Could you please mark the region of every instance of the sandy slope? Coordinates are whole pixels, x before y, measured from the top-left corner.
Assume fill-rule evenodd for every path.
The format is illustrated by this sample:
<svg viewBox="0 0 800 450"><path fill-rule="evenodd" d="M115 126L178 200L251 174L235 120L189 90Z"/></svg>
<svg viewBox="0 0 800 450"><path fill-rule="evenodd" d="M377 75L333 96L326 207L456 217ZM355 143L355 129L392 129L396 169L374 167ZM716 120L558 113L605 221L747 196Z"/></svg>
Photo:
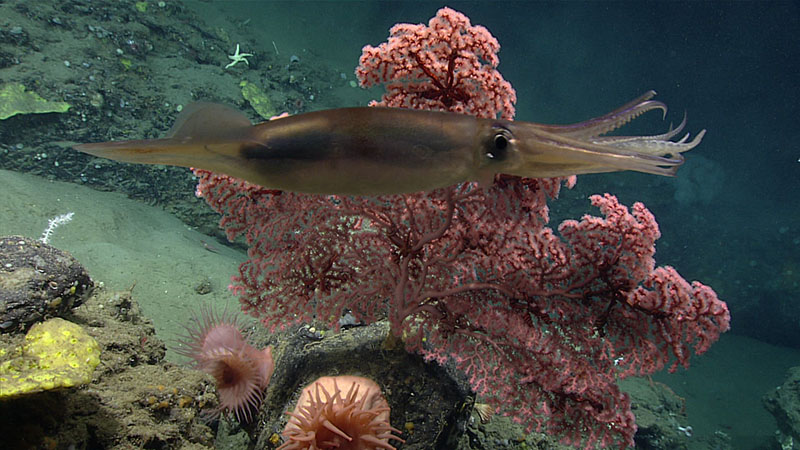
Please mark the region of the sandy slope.
<svg viewBox="0 0 800 450"><path fill-rule="evenodd" d="M50 218L69 212L75 212L73 220L57 229L49 243L72 254L86 267L93 278L113 290L125 290L135 284L133 292L145 315L153 319L158 334L168 345L192 311L204 302L236 310L238 303L227 291L230 277L246 256L190 229L176 218L159 209L126 198L120 194L97 191L74 184L48 181L42 178L9 171L0 171L0 235L18 234L34 237L40 236ZM205 279L210 281L213 291L205 296L195 292L195 287ZM218 253L207 250L203 241L213 247Z"/></svg>

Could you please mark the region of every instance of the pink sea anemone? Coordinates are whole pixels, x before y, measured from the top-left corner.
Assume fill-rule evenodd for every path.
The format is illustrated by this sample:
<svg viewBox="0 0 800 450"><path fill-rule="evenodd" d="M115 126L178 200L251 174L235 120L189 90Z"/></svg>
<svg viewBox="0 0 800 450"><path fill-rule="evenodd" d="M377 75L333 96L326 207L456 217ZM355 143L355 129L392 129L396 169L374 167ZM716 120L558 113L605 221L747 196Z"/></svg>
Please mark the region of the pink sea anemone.
<svg viewBox="0 0 800 450"><path fill-rule="evenodd" d="M186 326L186 335L181 338L178 353L191 359L193 364L199 369L212 375L216 381L219 398L219 407L212 413L217 414L224 411L232 412L238 421L249 421L261 402L263 393L268 384L274 369L271 347L259 350L250 345L242 335L240 326L235 317L226 313L215 313L211 308L203 308L199 316L193 317L191 325Z"/></svg>
<svg viewBox="0 0 800 450"><path fill-rule="evenodd" d="M389 442L390 439L405 442L394 434L401 432L392 427L389 420L390 408L379 387L373 380L355 376L338 376L336 377L321 377L303 389L294 412L288 413L291 417L282 434L287 440L278 450L325 450L329 449L346 450L396 450ZM348 389L346 395L340 390L340 386Z"/></svg>

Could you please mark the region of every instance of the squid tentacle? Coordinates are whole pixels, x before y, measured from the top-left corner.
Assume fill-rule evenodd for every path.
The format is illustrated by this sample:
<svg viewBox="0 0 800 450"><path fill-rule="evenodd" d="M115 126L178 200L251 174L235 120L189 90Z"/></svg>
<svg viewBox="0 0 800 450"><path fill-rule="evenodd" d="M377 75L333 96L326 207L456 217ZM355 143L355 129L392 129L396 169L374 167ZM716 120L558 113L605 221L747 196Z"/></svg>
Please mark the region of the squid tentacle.
<svg viewBox="0 0 800 450"><path fill-rule="evenodd" d="M702 130L689 142L689 133L683 136L680 140L676 141L657 139L651 139L647 137L622 141L604 142L602 145L610 146L616 149L628 149L637 153L642 153L650 155L660 155L685 152L697 146L701 141L707 130Z"/></svg>
<svg viewBox="0 0 800 450"><path fill-rule="evenodd" d="M683 131L687 123L687 116L685 112L681 122L674 129L671 124L667 132L655 135L637 136L600 136L626 124L646 112L660 108L666 115L667 108L665 104L652 100L656 92L651 90L634 100L605 115L579 123L561 126L547 126L540 129L565 139L573 139L593 144L594 150L622 155L634 156L671 157L671 159L663 161L665 165L679 165L683 160L680 153L690 150L700 143L705 134L705 130L700 131L692 140L688 132L677 141L671 141Z"/></svg>
<svg viewBox="0 0 800 450"><path fill-rule="evenodd" d="M601 116L578 123L565 125L541 125L541 129L548 132L578 139L587 140L612 131L621 127L643 114L650 111L658 109L662 110L664 116L666 116L667 110L667 106L663 103L659 101L651 100L656 94L652 89L641 96L610 112Z"/></svg>
<svg viewBox="0 0 800 450"><path fill-rule="evenodd" d="M591 142L603 144L621 142L640 140L658 140L667 141L678 135L685 127L687 123L687 114L684 112L684 117L677 127L673 128L671 124L668 131L662 134L645 136L605 136L592 138ZM688 138L688 134L683 138L684 139Z"/></svg>

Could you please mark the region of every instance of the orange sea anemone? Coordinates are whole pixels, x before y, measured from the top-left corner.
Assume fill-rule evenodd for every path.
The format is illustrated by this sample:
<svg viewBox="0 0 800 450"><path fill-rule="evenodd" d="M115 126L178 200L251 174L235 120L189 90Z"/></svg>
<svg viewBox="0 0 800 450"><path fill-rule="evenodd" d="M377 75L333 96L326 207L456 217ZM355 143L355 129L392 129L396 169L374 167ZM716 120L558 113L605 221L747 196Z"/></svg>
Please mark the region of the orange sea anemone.
<svg viewBox="0 0 800 450"><path fill-rule="evenodd" d="M210 374L215 378L220 405L212 414L218 414L223 411L232 412L238 421L249 421L262 400L263 391L269 383L274 367L271 347L259 350L250 345L242 335L240 326L235 317L225 313L217 314L209 308L203 308L199 317L193 317L192 324L186 327L187 334L180 340L181 347L176 352L189 358L197 368Z"/></svg>
<svg viewBox="0 0 800 450"><path fill-rule="evenodd" d="M379 387L374 381L362 377L352 376L338 376L336 377L321 377L303 389L294 412L288 413L291 417L282 434L288 440L278 449L283 450L370 450L377 449L396 450L388 443L390 439L405 442L393 433L400 434L400 431L392 427L389 420L390 408ZM346 395L340 390L340 386L348 389Z"/></svg>

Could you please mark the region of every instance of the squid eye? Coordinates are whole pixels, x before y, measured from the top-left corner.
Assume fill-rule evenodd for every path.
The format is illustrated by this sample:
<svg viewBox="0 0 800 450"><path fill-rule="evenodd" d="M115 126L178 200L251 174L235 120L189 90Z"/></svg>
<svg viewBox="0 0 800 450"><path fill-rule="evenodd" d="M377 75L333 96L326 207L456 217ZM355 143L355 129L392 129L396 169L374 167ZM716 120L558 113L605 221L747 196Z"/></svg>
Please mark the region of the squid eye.
<svg viewBox="0 0 800 450"><path fill-rule="evenodd" d="M497 134L494 138L494 144L496 149L501 150L505 150L508 145L508 139L505 135L501 134Z"/></svg>
<svg viewBox="0 0 800 450"><path fill-rule="evenodd" d="M497 130L492 137L485 155L488 158L495 161L502 161L506 159L511 137L509 131L503 128Z"/></svg>

